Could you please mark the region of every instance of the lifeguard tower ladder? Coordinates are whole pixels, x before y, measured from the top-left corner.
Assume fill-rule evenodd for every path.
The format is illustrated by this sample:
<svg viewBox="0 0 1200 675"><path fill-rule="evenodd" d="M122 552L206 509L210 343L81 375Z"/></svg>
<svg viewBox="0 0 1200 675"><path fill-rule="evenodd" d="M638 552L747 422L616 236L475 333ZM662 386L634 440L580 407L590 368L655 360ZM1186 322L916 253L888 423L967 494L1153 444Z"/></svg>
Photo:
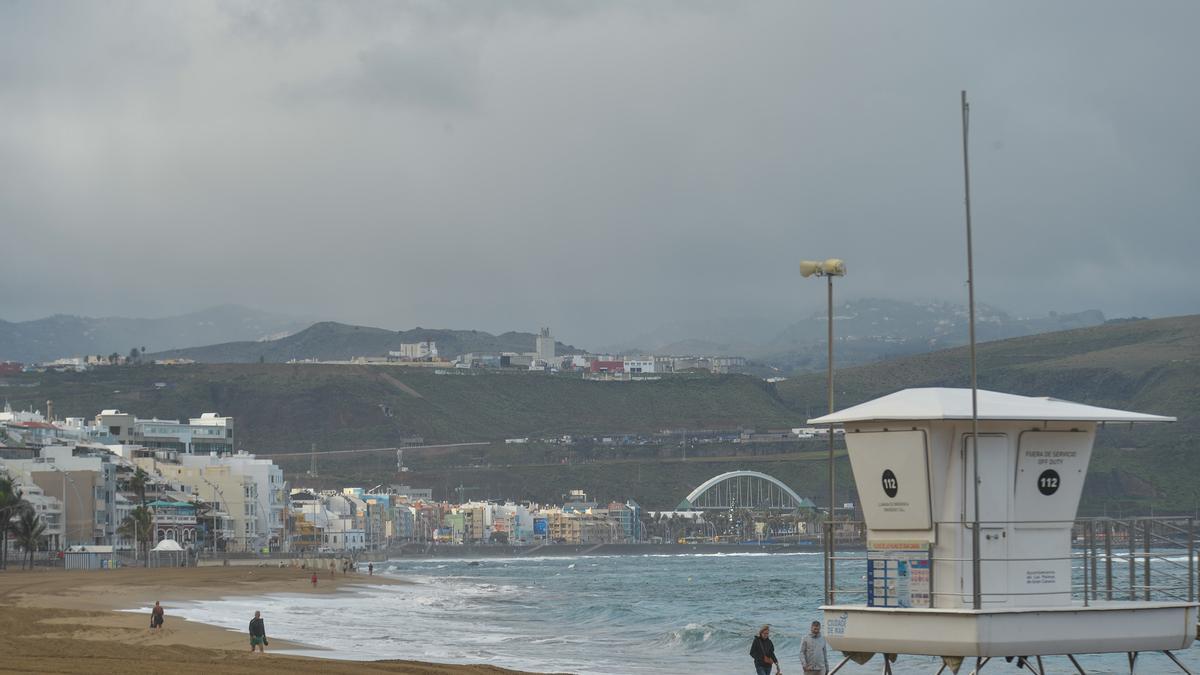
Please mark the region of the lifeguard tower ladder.
<svg viewBox="0 0 1200 675"><path fill-rule="evenodd" d="M1134 549L1136 527L1125 530L1125 539L1114 543L1114 528L1087 528L1092 548L1090 580L1086 556L1078 573L1073 565L1073 528L1098 424L1172 422L1174 418L1102 408L1048 398L1034 398L980 390L978 394L978 447L973 451L971 390L932 388L903 390L808 422L842 425L865 522L867 542L865 589L838 587L834 570L862 579L862 556L839 557L827 546L826 604L822 606L827 643L847 655L831 674L851 659L863 664L876 654L884 654L883 674L899 654L942 657L941 669L957 673L965 661L976 674L993 658L1009 657L1035 673L1044 673L1042 656L1065 656L1080 674L1085 672L1076 655L1126 652L1133 673L1139 652L1162 652L1185 672L1190 672L1170 651L1189 648L1196 632L1194 534L1188 525L1186 587L1152 600L1149 578L1151 530L1145 529L1145 557ZM1113 589L1113 543L1129 550L1128 601ZM1097 589L1096 536L1109 551L1105 591ZM1134 580L1134 559L1146 566L1142 586ZM850 604L844 599L864 596L866 604ZM1074 597L1082 574L1082 599Z"/></svg>

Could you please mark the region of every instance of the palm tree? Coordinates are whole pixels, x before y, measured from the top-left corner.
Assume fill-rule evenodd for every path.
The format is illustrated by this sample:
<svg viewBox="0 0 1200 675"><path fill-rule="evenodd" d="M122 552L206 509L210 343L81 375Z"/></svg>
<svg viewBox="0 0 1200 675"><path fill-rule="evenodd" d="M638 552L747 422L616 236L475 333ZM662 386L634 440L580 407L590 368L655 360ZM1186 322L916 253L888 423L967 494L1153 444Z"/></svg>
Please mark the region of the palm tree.
<svg viewBox="0 0 1200 675"><path fill-rule="evenodd" d="M129 481L129 488L137 494L142 507L146 507L146 490L150 475L140 467L138 467Z"/></svg>
<svg viewBox="0 0 1200 675"><path fill-rule="evenodd" d="M21 510L20 515L14 526L16 542L28 553L29 568L33 569L34 557L34 552L41 547L42 541L45 535L46 525L32 507L28 507Z"/></svg>
<svg viewBox="0 0 1200 675"><path fill-rule="evenodd" d="M134 509L119 526L118 532L121 536L135 539L135 545L141 548L144 555L148 557L149 544L153 539L152 524L152 514L150 510L142 505Z"/></svg>
<svg viewBox="0 0 1200 675"><path fill-rule="evenodd" d="M6 474L0 473L0 569L7 569L8 539L8 533L12 526L13 518L22 510L29 504L23 498L21 490L16 486L15 480Z"/></svg>

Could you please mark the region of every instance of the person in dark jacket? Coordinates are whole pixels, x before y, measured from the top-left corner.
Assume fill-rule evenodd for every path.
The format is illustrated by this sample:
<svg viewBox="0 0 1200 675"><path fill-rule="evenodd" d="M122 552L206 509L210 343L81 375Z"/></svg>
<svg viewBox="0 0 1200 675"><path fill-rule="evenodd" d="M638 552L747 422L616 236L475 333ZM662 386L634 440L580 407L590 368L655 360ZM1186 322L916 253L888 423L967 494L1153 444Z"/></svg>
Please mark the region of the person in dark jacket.
<svg viewBox="0 0 1200 675"><path fill-rule="evenodd" d="M250 644L250 651L254 652L256 645L261 653L265 653L265 647L268 643L265 633L265 626L260 611L256 611L254 618L249 622Z"/></svg>
<svg viewBox="0 0 1200 675"><path fill-rule="evenodd" d="M756 675L771 675L772 665L776 668L777 675L783 675L775 654L773 644L769 637L770 630L768 625L764 625L754 639L750 652L754 660Z"/></svg>

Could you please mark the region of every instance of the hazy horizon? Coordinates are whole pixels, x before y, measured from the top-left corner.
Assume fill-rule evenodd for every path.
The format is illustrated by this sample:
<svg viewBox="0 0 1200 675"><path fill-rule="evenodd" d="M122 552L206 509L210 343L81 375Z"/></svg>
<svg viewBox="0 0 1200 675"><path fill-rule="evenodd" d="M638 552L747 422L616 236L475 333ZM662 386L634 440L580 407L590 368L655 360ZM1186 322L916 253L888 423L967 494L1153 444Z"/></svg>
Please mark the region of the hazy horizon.
<svg viewBox="0 0 1200 675"><path fill-rule="evenodd" d="M56 314L153 317L230 303L301 317L396 329L420 326L530 331L549 325L563 342L607 345L668 324L718 317L803 317L824 307L823 283L797 274L800 258L842 257L850 274L837 282L837 300L877 297L966 303L959 90L970 94L977 300L1022 316L1097 309L1112 317L1200 313L1200 271L1191 259L1200 246L1200 137L1192 120L1200 93L1188 86L1200 49L1191 33L1200 5L1170 1L1148 8L1106 2L984 5L954 3L815 5L781 2L726 4L336 3L296 2L164 4L8 3L0 7L0 212L6 248L0 318L17 322Z"/></svg>
<svg viewBox="0 0 1200 675"><path fill-rule="evenodd" d="M768 338L776 337L789 327L810 319L823 319L826 315L824 305L795 316L787 315L760 316L740 315L720 316L643 325L634 331L607 342L594 341L585 336L563 335L550 326L556 341L595 351L620 351L632 348L654 348L653 342L673 342L687 339L733 343L743 342L761 344ZM151 316L115 315L106 316L76 315L59 313L14 321L0 315L0 321L19 323L49 319L55 316L65 316L96 320L164 320L232 308L294 321L304 326L288 333L293 334L319 323L331 321L344 324L398 331L418 329L449 330L479 330L496 335L511 332L535 334L538 327L520 326L480 326L463 323L446 325L380 325L351 321L339 321L325 317L293 315L231 303ZM981 303L981 307L1004 312L1014 319L1045 318L1054 313L1068 315L1098 310L1094 308L1075 308L1049 311L1045 313L1025 313ZM966 309L966 302L957 302L951 299L926 298L910 301L914 303L945 303ZM838 298L839 305L894 299L877 297L851 298ZM152 346L151 352L182 347L178 345L166 347ZM1109 315L1105 314L1105 320L1128 318ZM1171 315L1143 317L1164 318ZM211 343L197 344L187 346L203 346Z"/></svg>

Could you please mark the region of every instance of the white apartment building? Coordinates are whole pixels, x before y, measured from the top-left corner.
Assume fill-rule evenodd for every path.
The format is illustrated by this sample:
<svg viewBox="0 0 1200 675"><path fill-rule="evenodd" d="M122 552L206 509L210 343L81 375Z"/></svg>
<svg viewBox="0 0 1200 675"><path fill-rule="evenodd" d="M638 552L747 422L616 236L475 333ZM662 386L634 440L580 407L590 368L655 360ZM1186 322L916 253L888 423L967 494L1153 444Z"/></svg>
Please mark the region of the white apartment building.
<svg viewBox="0 0 1200 675"><path fill-rule="evenodd" d="M239 452L231 455L217 456L213 453L206 455L179 455L179 461L184 467L229 466L235 474L239 474L254 483L256 547L280 548L286 544L284 533L284 511L287 498L283 470L271 460L258 458L252 453Z"/></svg>
<svg viewBox="0 0 1200 675"><path fill-rule="evenodd" d="M3 410L0 410L0 424L9 423L34 422L46 422L45 418L40 411L33 411L29 410L21 411L14 411L9 403L6 400Z"/></svg>
<svg viewBox="0 0 1200 675"><path fill-rule="evenodd" d="M652 357L644 358L624 358L624 372L628 374L656 373L656 360Z"/></svg>
<svg viewBox="0 0 1200 675"><path fill-rule="evenodd" d="M39 458L2 460L4 467L11 475L23 474L22 481L32 483L39 487L43 495L58 500L63 506L63 540L66 545L110 545L114 540L118 524L115 458L105 450L78 449L66 446L49 446L42 448Z"/></svg>
<svg viewBox="0 0 1200 675"><path fill-rule="evenodd" d="M215 542L217 548L232 551L256 551L268 546L269 533L258 530L259 506L258 484L253 477L243 474L234 466L227 464L200 462L191 466L164 462L151 458L138 458L135 462L148 471L158 473L169 481L179 484L184 491L214 505L232 521L232 532L221 533L224 542Z"/></svg>
<svg viewBox="0 0 1200 675"><path fill-rule="evenodd" d="M507 503L494 506L492 516L492 534L505 533L510 544L527 543L533 541L534 516L525 505Z"/></svg>
<svg viewBox="0 0 1200 675"><path fill-rule="evenodd" d="M14 476L23 497L33 508L35 512L45 526L45 541L49 550L63 550L65 541L64 534L63 501L53 496L46 495L44 491L26 475Z"/></svg>
<svg viewBox="0 0 1200 675"><path fill-rule="evenodd" d="M320 548L335 551L361 550L366 548L366 531L356 520L349 498L345 498L341 495L324 495L315 500L294 503L294 507L306 521L314 526L321 535Z"/></svg>
<svg viewBox="0 0 1200 675"><path fill-rule="evenodd" d="M555 340L551 334L549 327L542 327L535 339L535 352L534 356L538 360L548 364L553 362L556 355L556 347Z"/></svg>
<svg viewBox="0 0 1200 675"><path fill-rule="evenodd" d="M234 418L220 415L214 412L203 413L198 418L191 418L185 423L178 420L140 419L131 414L114 409L106 409L97 415L92 426L81 430L84 434L107 443L135 444L150 448L174 450L182 454L232 453L235 449Z"/></svg>
<svg viewBox="0 0 1200 675"><path fill-rule="evenodd" d="M438 359L438 353L437 346L435 341L423 341L415 343L401 343L398 350L389 351L388 356L389 360L433 361Z"/></svg>
<svg viewBox="0 0 1200 675"><path fill-rule="evenodd" d="M340 516L330 517L324 530L324 545L333 551L351 551L364 550L366 546L366 534L363 528L355 527L351 518Z"/></svg>

